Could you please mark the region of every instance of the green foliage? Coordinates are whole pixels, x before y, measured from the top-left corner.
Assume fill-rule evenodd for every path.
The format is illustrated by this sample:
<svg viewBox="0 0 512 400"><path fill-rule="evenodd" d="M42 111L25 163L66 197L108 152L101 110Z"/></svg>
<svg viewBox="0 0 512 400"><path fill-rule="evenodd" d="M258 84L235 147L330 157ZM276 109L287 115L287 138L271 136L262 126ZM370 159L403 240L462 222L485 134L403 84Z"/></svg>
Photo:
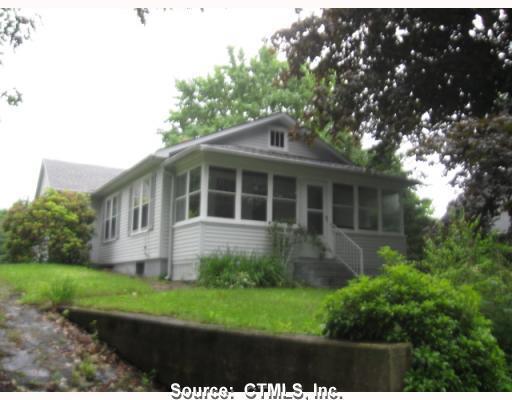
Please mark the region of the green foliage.
<svg viewBox="0 0 512 400"><path fill-rule="evenodd" d="M403 192L402 200L404 216L404 232L406 236L407 252L407 257L412 260L420 260L423 256L426 236L434 226L435 221L432 216L433 210L431 206L432 202L430 199L423 199L419 197L413 189L409 188Z"/></svg>
<svg viewBox="0 0 512 400"><path fill-rule="evenodd" d="M309 73L305 78L299 80L294 78L284 81L282 76L287 70L287 62L279 61L274 49L263 47L255 57L247 61L244 52L240 49L236 54L234 48L228 47L229 64L215 66L213 73L203 77L198 77L188 81L178 80L175 85L179 93L177 105L170 113L168 120L171 125L170 130L163 133L164 142L168 145L175 144L187 139L207 134L275 112L287 112L296 117L302 113L313 94L314 81Z"/></svg>
<svg viewBox="0 0 512 400"><path fill-rule="evenodd" d="M4 247L5 237L5 233L3 227L3 222L5 218L7 211L5 210L0 210L0 263L2 263L5 259L5 251Z"/></svg>
<svg viewBox="0 0 512 400"><path fill-rule="evenodd" d="M67 277L61 279L57 279L51 282L45 294L45 296L53 307L64 305L68 305L72 303L76 296L77 287L75 282L71 278Z"/></svg>
<svg viewBox="0 0 512 400"><path fill-rule="evenodd" d="M331 295L326 303L327 314L324 334L332 338L346 340L365 341L410 342L413 347L413 364L406 376L405 389L411 391L497 391L510 389L504 355L490 331L489 322L481 314L478 294L470 288L464 287L456 289L449 281L425 274L405 264L385 267L382 275L372 278L364 276L350 282L348 286Z"/></svg>
<svg viewBox="0 0 512 400"><path fill-rule="evenodd" d="M512 361L512 264L509 257L512 253L512 247L501 242L495 234L485 234L479 227L478 221L470 222L466 221L463 214L454 219L444 229L440 227L436 233L426 240L425 257L420 264L421 269L441 277L448 279L457 286L470 285L479 293L482 299L481 310L484 315L491 320L493 333L501 347L507 353L508 359Z"/></svg>
<svg viewBox="0 0 512 400"><path fill-rule="evenodd" d="M199 268L199 284L206 287L219 288L243 288L266 287L281 287L289 285L283 265L275 258L266 256L259 256L255 254L237 253L230 250L207 256L201 257Z"/></svg>
<svg viewBox="0 0 512 400"><path fill-rule="evenodd" d="M90 205L89 196L78 193L50 190L30 203L22 201L15 203L8 211L3 226L8 238L5 243L7 259L12 262L46 261L51 262L74 264L83 264L88 262L89 250L89 242L92 238L93 230L94 212Z"/></svg>

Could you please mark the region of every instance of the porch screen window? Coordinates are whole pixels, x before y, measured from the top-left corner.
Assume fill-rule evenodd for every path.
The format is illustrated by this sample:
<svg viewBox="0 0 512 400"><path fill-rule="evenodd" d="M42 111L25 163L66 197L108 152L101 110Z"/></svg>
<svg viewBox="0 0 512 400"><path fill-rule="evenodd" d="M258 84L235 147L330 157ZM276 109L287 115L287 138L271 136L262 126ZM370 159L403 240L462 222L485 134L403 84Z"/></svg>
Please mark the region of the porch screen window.
<svg viewBox="0 0 512 400"><path fill-rule="evenodd" d="M270 133L270 147L274 147L284 149L285 147L285 132L283 131L275 130L271 130Z"/></svg>
<svg viewBox="0 0 512 400"><path fill-rule="evenodd" d="M366 230L378 230L378 193L377 189L363 187L359 187L359 228Z"/></svg>
<svg viewBox="0 0 512 400"><path fill-rule="evenodd" d="M210 167L209 171L208 196L208 216L211 216L225 218L234 218L235 216L236 179L236 171L237 170L217 167Z"/></svg>
<svg viewBox="0 0 512 400"><path fill-rule="evenodd" d="M117 234L118 216L119 211L118 208L118 196L112 196L106 200L105 204L104 225L104 240L107 241L115 239Z"/></svg>
<svg viewBox="0 0 512 400"><path fill-rule="evenodd" d="M179 222L188 219L198 217L200 212L200 198L201 176L201 167L198 167L176 177L175 207L175 222ZM188 200L188 212L187 209L187 198Z"/></svg>
<svg viewBox="0 0 512 400"><path fill-rule="evenodd" d="M144 230L148 228L149 218L150 193L151 181L150 177L147 177L134 184L132 195L132 231L136 232Z"/></svg>
<svg viewBox="0 0 512 400"><path fill-rule="evenodd" d="M352 186L340 184L333 184L333 223L339 228L354 229L354 191Z"/></svg>
<svg viewBox="0 0 512 400"><path fill-rule="evenodd" d="M400 196L397 191L383 190L382 193L382 227L384 231L389 232L401 232L401 219Z"/></svg>
<svg viewBox="0 0 512 400"><path fill-rule="evenodd" d="M297 194L296 189L296 179L291 177L286 177L275 175L273 179L273 221L281 222L294 223L296 222L296 198Z"/></svg>
<svg viewBox="0 0 512 400"><path fill-rule="evenodd" d="M262 173L246 171L243 171L242 176L242 205L241 209L242 215L242 219L249 220L266 221L267 217L267 194L268 186L266 173Z"/></svg>

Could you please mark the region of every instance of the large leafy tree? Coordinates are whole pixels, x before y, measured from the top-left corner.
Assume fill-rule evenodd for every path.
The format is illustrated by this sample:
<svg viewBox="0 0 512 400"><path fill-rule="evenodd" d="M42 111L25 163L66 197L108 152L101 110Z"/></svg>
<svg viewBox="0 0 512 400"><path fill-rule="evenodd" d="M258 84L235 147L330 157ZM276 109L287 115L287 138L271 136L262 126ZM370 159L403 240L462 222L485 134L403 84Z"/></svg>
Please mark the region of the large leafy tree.
<svg viewBox="0 0 512 400"><path fill-rule="evenodd" d="M389 9L383 10L327 9L318 14L301 19L289 28L276 32L273 42L286 53L292 76L300 76L307 62L319 83L329 78L332 83L330 96L324 95L324 85L317 85L313 112L304 116L334 135L341 131L349 131L358 137L368 132L378 143L373 153L385 164L405 137L415 145L414 152L419 158L436 152L448 170L464 169L454 183L462 184L474 202L483 206L473 209L476 215L493 213L509 201L511 180L509 130L497 132L497 126L510 119L512 88L511 10L452 9L443 11L428 9ZM474 190L482 185L486 185L485 190Z"/></svg>
<svg viewBox="0 0 512 400"><path fill-rule="evenodd" d="M9 209L2 224L6 234L5 248L7 261L15 262L45 261L74 264L83 264L88 262L90 241L93 233L94 210L90 207L89 196L79 193L50 190L30 203L26 201L18 201Z"/></svg>
<svg viewBox="0 0 512 400"><path fill-rule="evenodd" d="M0 261L1 263L4 259L4 248L5 234L3 230L3 221L5 218L6 214L6 210L0 210Z"/></svg>
<svg viewBox="0 0 512 400"><path fill-rule="evenodd" d="M9 8L0 8L0 65L2 65L2 57L8 47L16 48L29 38L31 33L35 26L34 19L23 14L19 9ZM21 93L15 89L5 88L0 87L0 100L6 100L9 105L17 105L21 100Z"/></svg>

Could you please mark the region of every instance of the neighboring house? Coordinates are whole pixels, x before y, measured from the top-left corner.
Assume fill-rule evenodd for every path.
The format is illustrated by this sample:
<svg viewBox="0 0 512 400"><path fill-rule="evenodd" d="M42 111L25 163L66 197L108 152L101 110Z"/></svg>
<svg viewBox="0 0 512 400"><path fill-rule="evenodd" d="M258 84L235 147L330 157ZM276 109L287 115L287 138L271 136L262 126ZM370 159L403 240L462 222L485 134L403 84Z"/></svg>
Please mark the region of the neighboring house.
<svg viewBox="0 0 512 400"><path fill-rule="evenodd" d="M327 248L327 261L319 259L318 249L305 244L296 254L298 266L301 260L313 273L323 265L329 270L335 264L340 272L376 274L382 263L376 252L384 244L405 253L406 243L404 234L401 190L417 182L400 177L369 171L356 166L323 141L316 139L310 145L300 138L292 138L287 132L297 124L289 115L279 113L157 151L130 168L97 185L91 192L93 206L98 212L95 236L92 243L91 259L94 264L112 267L115 271L154 276L162 275L174 280L193 280L197 278L199 256L227 249L263 254L270 251L268 228L270 221L285 221L299 224L321 237ZM41 173L38 187L54 187L51 174L48 183L44 183L45 175ZM62 185L56 189L82 190Z"/></svg>

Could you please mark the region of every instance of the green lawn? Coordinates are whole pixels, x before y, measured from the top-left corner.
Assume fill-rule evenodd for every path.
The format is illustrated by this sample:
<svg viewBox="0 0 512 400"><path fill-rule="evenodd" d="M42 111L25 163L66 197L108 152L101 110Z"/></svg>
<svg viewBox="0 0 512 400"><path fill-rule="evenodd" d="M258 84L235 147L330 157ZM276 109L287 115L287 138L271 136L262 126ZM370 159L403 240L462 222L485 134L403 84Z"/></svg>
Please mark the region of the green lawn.
<svg viewBox="0 0 512 400"><path fill-rule="evenodd" d="M285 289L208 289L195 287L156 292L148 280L75 266L21 264L19 265L0 265L0 281L4 281L22 294L22 301L35 304L42 304L47 301L45 294L52 281L66 278L73 279L76 287L76 297L73 303L78 306L98 309L136 312L217 324L228 327L261 330L276 333L296 333L321 334L321 314L325 296L332 292L328 290L303 288Z"/></svg>

